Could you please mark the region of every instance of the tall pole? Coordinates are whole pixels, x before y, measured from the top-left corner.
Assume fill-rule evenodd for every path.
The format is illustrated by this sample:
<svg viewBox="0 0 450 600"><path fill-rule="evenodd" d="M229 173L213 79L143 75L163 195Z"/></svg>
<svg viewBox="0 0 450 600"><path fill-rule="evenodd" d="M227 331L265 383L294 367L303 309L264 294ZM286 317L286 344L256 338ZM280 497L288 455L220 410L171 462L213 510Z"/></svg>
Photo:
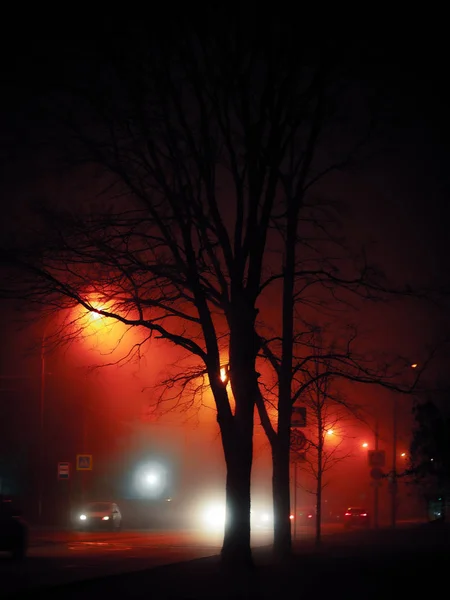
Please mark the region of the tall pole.
<svg viewBox="0 0 450 600"><path fill-rule="evenodd" d="M374 492L374 528L378 530L379 522L379 480L373 480ZM379 422L377 418L375 426L375 451L379 451Z"/></svg>
<svg viewBox="0 0 450 600"><path fill-rule="evenodd" d="M87 402L85 401L83 408L83 431L82 448L83 453L87 453L88 450L87 445ZM83 471L80 472L81 478L81 499L83 505L86 500L86 473ZM85 394L85 398L87 399L87 394Z"/></svg>
<svg viewBox="0 0 450 600"><path fill-rule="evenodd" d="M392 451L392 470L391 493L391 527L394 528L396 527L397 508L397 417L398 419L397 410L397 397L394 393L393 412L393 428Z"/></svg>
<svg viewBox="0 0 450 600"><path fill-rule="evenodd" d="M41 344L41 365L40 388L39 419L39 457L38 480L38 520L40 524L42 520L43 487L44 452L44 421L45 399L45 386L46 382L45 377L46 366L45 351L46 329L45 327L42 337Z"/></svg>
<svg viewBox="0 0 450 600"><path fill-rule="evenodd" d="M297 456L294 462L294 541L297 537L297 520L298 516L297 509L297 469L298 461Z"/></svg>

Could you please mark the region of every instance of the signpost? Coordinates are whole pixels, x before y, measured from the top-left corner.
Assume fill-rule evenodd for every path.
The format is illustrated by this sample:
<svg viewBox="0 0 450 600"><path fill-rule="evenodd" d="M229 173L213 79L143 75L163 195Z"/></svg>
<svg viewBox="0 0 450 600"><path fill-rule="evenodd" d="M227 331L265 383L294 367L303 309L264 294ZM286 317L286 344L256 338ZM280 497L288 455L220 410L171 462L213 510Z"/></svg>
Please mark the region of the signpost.
<svg viewBox="0 0 450 600"><path fill-rule="evenodd" d="M306 407L292 406L292 412L291 427L306 427L307 422L306 419Z"/></svg>
<svg viewBox="0 0 450 600"><path fill-rule="evenodd" d="M382 470L378 467L373 467L370 472L370 475L373 480L380 481L383 477L384 474Z"/></svg>
<svg viewBox="0 0 450 600"><path fill-rule="evenodd" d="M76 457L76 470L79 471L91 471L93 467L92 456L91 454L78 454Z"/></svg>
<svg viewBox="0 0 450 600"><path fill-rule="evenodd" d="M304 449L307 443L307 440L305 435L303 432L295 430L291 430L291 450L297 452L298 452Z"/></svg>
<svg viewBox="0 0 450 600"><path fill-rule="evenodd" d="M379 496L379 488L380 488L383 476L383 471L382 469L385 465L386 456L384 450L379 450L379 423L377 418L375 426L375 450L368 450L368 463L371 468L370 475L372 480L371 483L374 489L374 528L378 530Z"/></svg>
<svg viewBox="0 0 450 600"><path fill-rule="evenodd" d="M370 467L375 468L385 467L386 458L386 454L384 450L368 450L368 463Z"/></svg>
<svg viewBox="0 0 450 600"><path fill-rule="evenodd" d="M58 466L57 471L58 480L69 480L70 478L70 463L68 462L58 462Z"/></svg>

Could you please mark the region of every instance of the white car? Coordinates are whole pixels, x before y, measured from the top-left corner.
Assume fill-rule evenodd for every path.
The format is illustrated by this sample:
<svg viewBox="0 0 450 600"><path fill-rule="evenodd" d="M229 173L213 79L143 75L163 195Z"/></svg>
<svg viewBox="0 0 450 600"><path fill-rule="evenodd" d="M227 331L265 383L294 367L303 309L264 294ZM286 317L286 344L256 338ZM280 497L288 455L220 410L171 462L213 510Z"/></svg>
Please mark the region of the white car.
<svg viewBox="0 0 450 600"><path fill-rule="evenodd" d="M92 502L87 504L79 514L78 519L78 527L81 531L96 529L106 529L114 531L118 531L121 529L122 521L122 516L117 504L112 502Z"/></svg>

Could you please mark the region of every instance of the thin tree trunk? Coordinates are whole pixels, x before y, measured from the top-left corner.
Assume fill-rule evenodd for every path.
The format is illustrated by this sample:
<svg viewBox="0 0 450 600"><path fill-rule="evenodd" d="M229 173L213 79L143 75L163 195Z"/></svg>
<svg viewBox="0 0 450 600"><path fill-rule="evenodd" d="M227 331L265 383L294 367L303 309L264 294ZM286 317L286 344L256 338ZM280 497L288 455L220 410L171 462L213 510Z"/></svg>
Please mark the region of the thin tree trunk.
<svg viewBox="0 0 450 600"><path fill-rule="evenodd" d="M277 441L272 448L273 476L272 481L274 513L274 554L276 559L281 561L289 557L292 551L291 527L290 512L290 457L289 436L284 435L278 437Z"/></svg>
<svg viewBox="0 0 450 600"><path fill-rule="evenodd" d="M323 467L322 463L323 453L322 443L319 441L318 456L318 464L317 479L316 498L317 502L316 509L316 535L315 537L316 545L320 545L321 541L321 529L322 507L322 487Z"/></svg>
<svg viewBox="0 0 450 600"><path fill-rule="evenodd" d="M272 448L273 458L273 489L274 511L274 551L276 558L282 560L291 555L292 551L292 544L290 514L290 436L292 405L292 377L294 322L294 283L295 261L295 244L297 225L297 212L294 205L294 210L290 209L287 222L287 234L286 241L283 286L282 319L282 354L279 377L278 426L277 440Z"/></svg>

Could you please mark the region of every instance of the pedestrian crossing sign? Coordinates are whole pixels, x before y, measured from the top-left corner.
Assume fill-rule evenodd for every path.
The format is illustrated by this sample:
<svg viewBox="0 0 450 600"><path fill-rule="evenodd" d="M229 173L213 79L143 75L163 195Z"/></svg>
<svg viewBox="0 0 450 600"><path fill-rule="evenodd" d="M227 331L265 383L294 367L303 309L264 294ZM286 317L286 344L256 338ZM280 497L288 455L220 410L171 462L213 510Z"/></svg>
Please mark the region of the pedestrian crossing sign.
<svg viewBox="0 0 450 600"><path fill-rule="evenodd" d="M78 454L76 457L76 468L79 472L80 471L92 470L92 455L88 454Z"/></svg>

